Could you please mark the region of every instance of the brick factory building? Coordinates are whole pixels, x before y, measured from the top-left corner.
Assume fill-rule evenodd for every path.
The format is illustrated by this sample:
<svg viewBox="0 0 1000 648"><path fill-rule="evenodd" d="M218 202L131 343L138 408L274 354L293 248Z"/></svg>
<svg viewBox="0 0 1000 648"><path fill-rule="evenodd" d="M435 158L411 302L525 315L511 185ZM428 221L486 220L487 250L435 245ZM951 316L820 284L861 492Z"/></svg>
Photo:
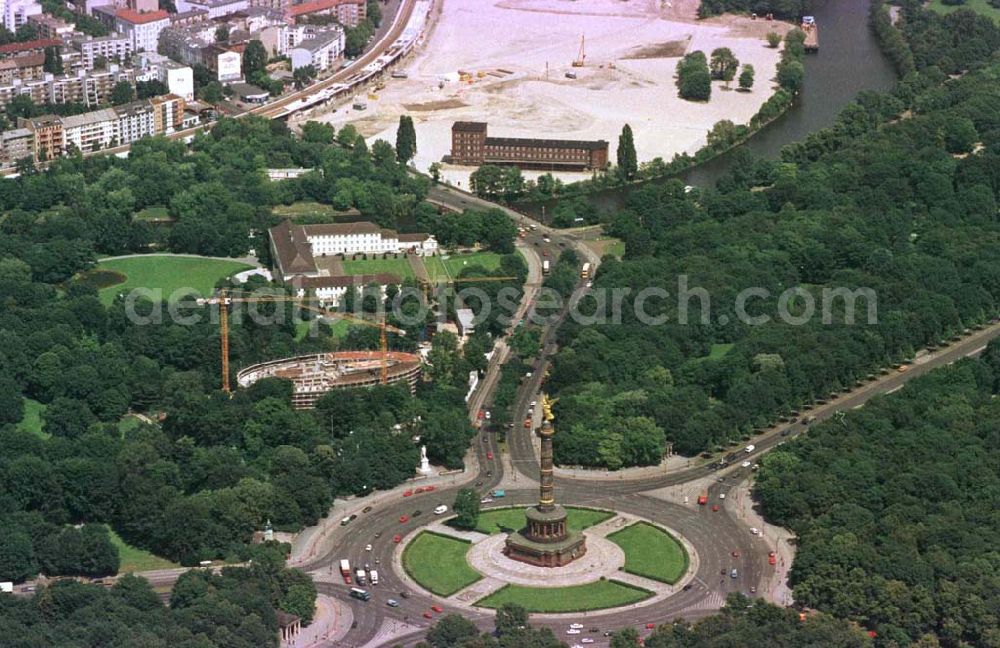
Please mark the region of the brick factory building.
<svg viewBox="0 0 1000 648"><path fill-rule="evenodd" d="M608 141L569 140L493 137L487 136L487 123L459 121L453 124L451 155L446 161L458 165L480 166L486 164L515 166L525 169L554 170L576 170L605 169L608 164Z"/></svg>

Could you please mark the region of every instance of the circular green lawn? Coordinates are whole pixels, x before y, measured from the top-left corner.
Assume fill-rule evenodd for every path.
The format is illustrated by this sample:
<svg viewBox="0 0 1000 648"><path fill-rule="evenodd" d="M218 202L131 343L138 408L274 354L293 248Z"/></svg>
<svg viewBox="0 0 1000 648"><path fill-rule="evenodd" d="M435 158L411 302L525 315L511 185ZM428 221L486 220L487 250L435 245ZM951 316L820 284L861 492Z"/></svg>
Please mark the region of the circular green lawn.
<svg viewBox="0 0 1000 648"><path fill-rule="evenodd" d="M638 522L607 536L607 539L621 547L626 557L626 562L622 569L629 573L670 584L676 583L685 573L688 567L688 555L681 543L664 530L646 522Z"/></svg>

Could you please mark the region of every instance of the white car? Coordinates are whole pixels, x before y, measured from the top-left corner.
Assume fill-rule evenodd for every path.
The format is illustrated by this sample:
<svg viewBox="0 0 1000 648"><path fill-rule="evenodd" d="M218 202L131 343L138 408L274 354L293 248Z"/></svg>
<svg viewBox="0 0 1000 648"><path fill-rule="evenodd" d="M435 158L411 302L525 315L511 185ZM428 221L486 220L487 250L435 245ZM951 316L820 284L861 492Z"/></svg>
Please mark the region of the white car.
<svg viewBox="0 0 1000 648"><path fill-rule="evenodd" d="M568 626L572 629L583 629L584 625L577 623L573 623Z"/></svg>
<svg viewBox="0 0 1000 648"><path fill-rule="evenodd" d="M568 630L567 629L566 634L572 635L581 634L581 630L579 629L572 628Z"/></svg>
<svg viewBox="0 0 1000 648"><path fill-rule="evenodd" d="M581 642L585 644L595 643L594 639L589 637L585 637L581 639Z"/></svg>
<svg viewBox="0 0 1000 648"><path fill-rule="evenodd" d="M723 500L726 498L726 494L724 493L720 493L719 495L719 499L722 500Z"/></svg>
<svg viewBox="0 0 1000 648"><path fill-rule="evenodd" d="M745 452L748 454L753 453L755 449L755 445L751 444L747 446L746 445Z"/></svg>
<svg viewBox="0 0 1000 648"><path fill-rule="evenodd" d="M486 420L490 420L491 418L491 413L490 411L486 411L485 414L485 418Z"/></svg>
<svg viewBox="0 0 1000 648"><path fill-rule="evenodd" d="M751 534L756 536L757 535L760 533L759 529L755 528L751 528L750 530Z"/></svg>
<svg viewBox="0 0 1000 648"><path fill-rule="evenodd" d="M449 508L445 505L440 505L434 509L434 514L437 515L441 515L447 512Z"/></svg>
<svg viewBox="0 0 1000 648"><path fill-rule="evenodd" d="M537 401L534 400L530 402L530 407L533 408L536 406L537 402Z"/></svg>
<svg viewBox="0 0 1000 648"><path fill-rule="evenodd" d="M740 465L744 468L748 468L752 465L750 461L745 461Z"/></svg>
<svg viewBox="0 0 1000 648"><path fill-rule="evenodd" d="M373 550L372 544L367 544L364 550L369 552Z"/></svg>
<svg viewBox="0 0 1000 648"><path fill-rule="evenodd" d="M486 498L482 498L480 501L481 504L486 504L494 502L493 498L487 497Z"/></svg>

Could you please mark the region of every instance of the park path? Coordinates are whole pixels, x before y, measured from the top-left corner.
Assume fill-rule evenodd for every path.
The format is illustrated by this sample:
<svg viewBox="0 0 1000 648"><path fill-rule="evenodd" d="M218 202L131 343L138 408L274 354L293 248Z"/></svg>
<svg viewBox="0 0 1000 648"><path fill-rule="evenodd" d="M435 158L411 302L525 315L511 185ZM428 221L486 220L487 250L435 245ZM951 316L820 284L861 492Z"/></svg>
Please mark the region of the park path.
<svg viewBox="0 0 1000 648"><path fill-rule="evenodd" d="M430 282L430 276L423 262L422 257L410 253L407 257L410 266L418 280L422 282Z"/></svg>
<svg viewBox="0 0 1000 648"><path fill-rule="evenodd" d="M259 267L263 267L256 257L249 256L239 257L220 257L183 253L147 253L145 254L132 254L103 257L97 260L98 262L118 260L122 259L156 257L178 257L240 262Z"/></svg>

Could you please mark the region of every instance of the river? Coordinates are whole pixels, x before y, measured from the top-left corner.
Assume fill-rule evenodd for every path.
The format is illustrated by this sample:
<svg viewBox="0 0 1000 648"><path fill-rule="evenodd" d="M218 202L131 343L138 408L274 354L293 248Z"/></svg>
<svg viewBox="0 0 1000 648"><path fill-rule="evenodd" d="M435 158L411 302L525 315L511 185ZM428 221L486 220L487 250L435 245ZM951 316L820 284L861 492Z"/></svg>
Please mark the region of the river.
<svg viewBox="0 0 1000 648"><path fill-rule="evenodd" d="M869 0L818 0L813 11L819 30L820 52L807 55L805 61L806 74L803 89L795 104L784 115L767 126L740 147L748 150L757 156L772 159L777 158L783 145L802 139L811 132L830 126L839 112L862 90L885 91L891 89L896 80L895 70L882 53L868 24ZM688 184L703 186L713 184L726 172L734 150L682 174L681 178ZM587 196L602 212L621 208L633 187L602 190ZM518 205L516 209L537 214L544 204L538 203L531 205ZM548 200L544 205L544 211L550 214L556 203ZM664 182L664 177L649 182Z"/></svg>

